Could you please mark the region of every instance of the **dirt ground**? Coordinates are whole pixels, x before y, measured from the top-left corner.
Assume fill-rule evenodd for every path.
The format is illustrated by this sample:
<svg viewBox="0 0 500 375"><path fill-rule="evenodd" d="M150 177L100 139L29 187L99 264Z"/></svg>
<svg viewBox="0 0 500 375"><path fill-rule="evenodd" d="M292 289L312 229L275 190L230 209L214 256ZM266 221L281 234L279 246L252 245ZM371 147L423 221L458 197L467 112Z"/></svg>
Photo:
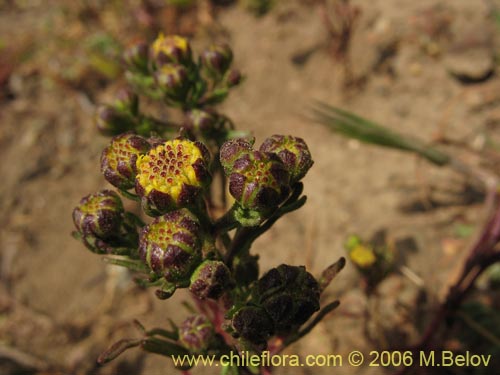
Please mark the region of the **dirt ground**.
<svg viewBox="0 0 500 375"><path fill-rule="evenodd" d="M305 264L314 275L345 254L343 244L348 234L356 233L367 239L378 230L386 230L390 240L408 239L399 249L403 265L417 276L409 278L396 271L380 287L380 316L370 322L376 340L366 339L363 314L366 303L357 272L349 263L328 291L326 300L341 299L341 306L302 341L287 349L287 353L322 354L404 347L418 339L423 324L454 278L466 251L484 217L481 193L471 191L464 177L446 169L434 167L413 156L345 140L309 118L312 101L319 100L344 108L397 130L434 142L445 136L475 148L499 122L500 80L495 71L498 67L500 25L493 12L500 3L493 1L447 0L394 0L350 1L360 10L345 55L334 54L335 40L328 33L316 1L279 1L268 15L258 18L239 5L217 10L213 19L201 11L175 19L177 29L193 35L194 46L204 46L213 38L227 40L234 49L235 63L247 78L222 107L240 129L250 129L259 143L269 135L284 133L305 138L316 162L304 181L308 202L303 208L279 221L252 249L261 256L263 271L282 263ZM112 2L29 1L0 1L0 208L0 374L36 373L40 374L171 374L174 370L170 360L132 350L101 369L95 363L96 356L117 339L134 336L133 318L150 327L166 325L168 317L179 323L184 313L179 304L190 296L180 291L171 301L158 301L151 290L140 290L124 272L108 266L71 237L71 211L83 195L108 186L99 172L99 157L108 139L97 134L93 119L96 104L109 101L119 85L119 66L101 58L115 53L110 42L103 53L98 45L110 35L125 45L136 36L153 38L157 30L173 28L170 13L164 11L154 18L140 9L140 1ZM277 374L324 374L333 372L327 368L276 369ZM354 368L345 365L334 370L339 374L370 374L382 371L364 366ZM215 369L195 369L194 374L216 374ZM460 235L458 228L471 228L469 235Z"/></svg>

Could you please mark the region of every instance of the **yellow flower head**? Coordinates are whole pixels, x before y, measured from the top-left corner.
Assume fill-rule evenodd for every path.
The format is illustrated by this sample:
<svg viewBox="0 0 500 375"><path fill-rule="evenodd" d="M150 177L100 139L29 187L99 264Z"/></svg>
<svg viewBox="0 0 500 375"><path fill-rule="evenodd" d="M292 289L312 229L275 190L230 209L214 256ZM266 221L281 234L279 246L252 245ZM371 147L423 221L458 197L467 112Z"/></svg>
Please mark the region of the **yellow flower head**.
<svg viewBox="0 0 500 375"><path fill-rule="evenodd" d="M157 65L163 65L169 63L175 63L183 65L189 65L191 62L192 56L190 45L187 39L183 37L175 35L173 36L164 36L161 32L152 45L152 49L153 57Z"/></svg>
<svg viewBox="0 0 500 375"><path fill-rule="evenodd" d="M153 148L146 154L139 156L136 163L137 170L136 183L136 192L147 202L150 207L159 212L163 213L177 207L188 205L194 201L196 195L206 186L210 176L208 170L209 156L206 148L202 143L181 139L169 140Z"/></svg>
<svg viewBox="0 0 500 375"><path fill-rule="evenodd" d="M352 249L349 253L349 256L352 262L357 266L364 269L371 267L376 261L376 256L373 250L369 247L359 244Z"/></svg>

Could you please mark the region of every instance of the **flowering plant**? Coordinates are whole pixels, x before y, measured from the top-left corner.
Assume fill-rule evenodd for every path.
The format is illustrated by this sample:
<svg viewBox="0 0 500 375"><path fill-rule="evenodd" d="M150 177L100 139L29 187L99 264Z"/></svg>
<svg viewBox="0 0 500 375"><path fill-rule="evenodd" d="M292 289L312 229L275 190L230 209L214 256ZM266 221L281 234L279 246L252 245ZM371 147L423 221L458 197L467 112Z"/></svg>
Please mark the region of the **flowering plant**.
<svg viewBox="0 0 500 375"><path fill-rule="evenodd" d="M284 215L300 208L306 201L302 180L314 163L305 140L293 136L273 135L256 148L254 139L236 130L228 117L214 109L241 80L241 74L232 68L233 54L228 45L212 45L195 58L189 42L184 37L160 35L151 45L139 43L125 51L126 78L132 88L120 92L113 104L101 106L97 112L97 126L101 133L114 136L102 153L101 170L105 178L124 197L138 202L142 211L140 216L125 210L119 194L108 189L85 196L74 210L75 235L92 251L105 257L110 263L126 267L138 275L136 279L141 285L156 287L156 297L166 300L179 289L188 289L199 311L178 325L147 331L141 327L141 338L121 340L100 356L99 361L104 364L132 346L167 356L198 353L210 353L218 357L230 351L278 352L308 333L328 313L338 306L338 300L320 308L320 296L344 265L344 258L328 267L317 279L302 266L282 264L260 275L258 255L251 251L254 241ZM182 124L156 118L139 111L139 95L150 97L169 107L178 108L183 116ZM231 368L226 366L223 371L234 374L260 371L243 366ZM228 207L227 190L233 203Z"/></svg>

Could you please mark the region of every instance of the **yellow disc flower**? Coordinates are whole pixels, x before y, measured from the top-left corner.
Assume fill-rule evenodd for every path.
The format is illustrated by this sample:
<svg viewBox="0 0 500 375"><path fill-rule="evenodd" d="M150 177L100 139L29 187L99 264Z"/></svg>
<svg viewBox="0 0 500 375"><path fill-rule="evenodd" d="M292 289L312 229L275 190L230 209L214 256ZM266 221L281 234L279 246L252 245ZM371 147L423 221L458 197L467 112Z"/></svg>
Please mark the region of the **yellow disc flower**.
<svg viewBox="0 0 500 375"><path fill-rule="evenodd" d="M137 170L136 181L136 192L141 197L143 206L149 214L156 216L180 207L184 207L194 203L199 193L208 185L210 178L208 167L210 159L207 148L201 143L183 139L175 139L163 143L153 148L146 154L139 156L136 163Z"/></svg>
<svg viewBox="0 0 500 375"><path fill-rule="evenodd" d="M369 247L359 244L352 249L349 253L349 257L354 264L360 268L365 269L370 267L377 261L376 256L373 250Z"/></svg>
<svg viewBox="0 0 500 375"><path fill-rule="evenodd" d="M155 63L159 66L170 63L179 64L187 66L192 63L192 54L190 45L187 39L183 37L175 35L171 36L164 36L161 32L152 45L152 53Z"/></svg>

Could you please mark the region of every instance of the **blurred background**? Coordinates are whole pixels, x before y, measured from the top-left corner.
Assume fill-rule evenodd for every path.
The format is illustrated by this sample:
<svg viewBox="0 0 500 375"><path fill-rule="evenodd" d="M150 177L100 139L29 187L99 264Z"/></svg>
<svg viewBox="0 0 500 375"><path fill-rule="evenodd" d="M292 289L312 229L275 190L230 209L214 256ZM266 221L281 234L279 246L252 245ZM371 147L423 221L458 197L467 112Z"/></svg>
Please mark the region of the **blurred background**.
<svg viewBox="0 0 500 375"><path fill-rule="evenodd" d="M152 41L160 32L191 37L195 50L216 41L227 41L234 51L235 64L247 78L221 108L239 128L251 131L259 143L272 134L291 134L305 138L316 162L304 181L308 203L276 224L252 249L261 256L261 272L284 262L307 267L314 275L345 254L344 243L350 233L368 239L374 236L397 250L398 267L379 284L376 299L366 297L360 276L350 262L328 291L328 299L341 299L341 307L286 353L305 355L402 348L418 340L426 321L457 275L468 248L484 219L483 196L466 178L447 169L431 166L418 158L339 137L310 118L313 100L324 101L431 143L455 142L466 160L498 151L500 116L500 80L498 76L500 44L500 1L488 0L350 0L240 0L175 0L83 1L6 0L0 1L0 274L0 374L163 374L175 371L168 359L131 350L106 366L98 367L95 360L113 341L134 335L133 318L149 327L166 325L169 317L178 322L184 314L179 304L190 297L181 291L168 301L157 300L151 290L141 290L122 272L103 263L70 236L73 226L70 213L83 195L109 186L99 172L100 152L109 140L98 133L93 120L97 104L110 102L117 90L125 85L120 57L123 49L138 40ZM498 292L494 291L493 273L482 278L463 318L456 320L444 345L455 351L471 348L480 353L499 353ZM327 374L333 370L326 368L277 368L276 374ZM344 367L335 370L342 374L379 374L381 369ZM193 374L217 374L216 368L199 368ZM468 368L453 373L480 371Z"/></svg>

